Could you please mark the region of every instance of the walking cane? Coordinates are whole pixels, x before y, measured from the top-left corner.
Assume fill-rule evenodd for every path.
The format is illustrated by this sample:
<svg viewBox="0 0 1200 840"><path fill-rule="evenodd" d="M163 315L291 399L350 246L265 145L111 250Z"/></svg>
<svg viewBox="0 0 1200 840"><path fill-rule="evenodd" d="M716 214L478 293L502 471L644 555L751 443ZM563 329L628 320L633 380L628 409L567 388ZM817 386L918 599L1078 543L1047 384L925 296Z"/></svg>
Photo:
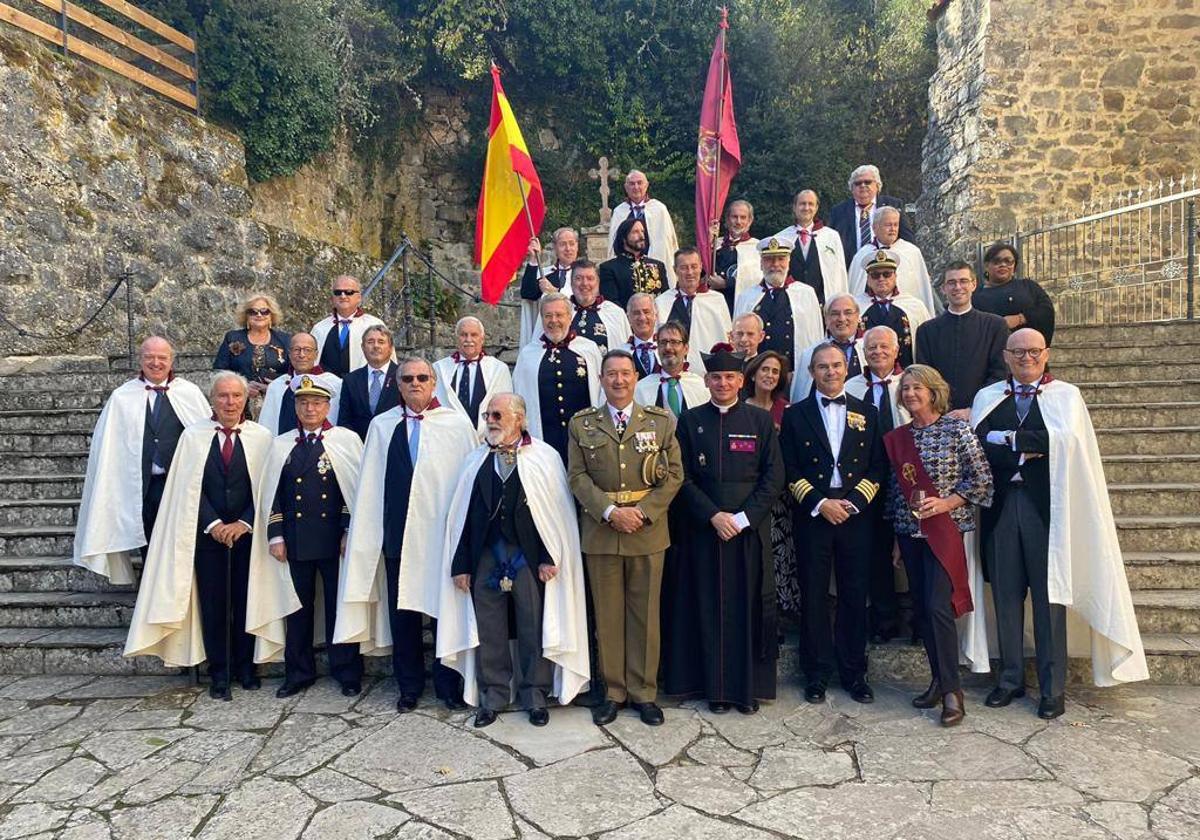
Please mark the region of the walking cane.
<svg viewBox="0 0 1200 840"><path fill-rule="evenodd" d="M225 620L224 624L225 630L225 646L227 669L227 681L225 694L223 700L231 701L231 689L233 673L232 650L232 631L231 624L233 619L231 586L232 574L231 568L232 564L232 545L227 546L226 559Z"/></svg>

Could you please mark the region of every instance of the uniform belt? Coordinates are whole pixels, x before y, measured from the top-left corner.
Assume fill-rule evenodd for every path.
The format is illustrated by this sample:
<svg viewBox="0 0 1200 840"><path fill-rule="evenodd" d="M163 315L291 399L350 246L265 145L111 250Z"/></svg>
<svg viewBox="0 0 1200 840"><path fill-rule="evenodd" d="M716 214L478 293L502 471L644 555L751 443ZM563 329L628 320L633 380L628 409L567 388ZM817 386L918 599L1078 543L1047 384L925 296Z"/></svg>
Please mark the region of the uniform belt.
<svg viewBox="0 0 1200 840"><path fill-rule="evenodd" d="M629 490L606 492L605 494L611 502L618 506L635 504L648 496L651 491L650 489L643 489L639 490Z"/></svg>

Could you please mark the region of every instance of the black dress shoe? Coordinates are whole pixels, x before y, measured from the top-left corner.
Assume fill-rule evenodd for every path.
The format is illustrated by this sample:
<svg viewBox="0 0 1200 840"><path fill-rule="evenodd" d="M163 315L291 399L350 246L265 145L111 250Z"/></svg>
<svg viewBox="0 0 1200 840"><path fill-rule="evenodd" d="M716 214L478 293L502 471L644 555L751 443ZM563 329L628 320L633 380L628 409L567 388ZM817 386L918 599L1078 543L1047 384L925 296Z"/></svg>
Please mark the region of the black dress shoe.
<svg viewBox="0 0 1200 840"><path fill-rule="evenodd" d="M750 704L736 704L736 708L738 712L744 715L751 715L757 713L760 708L759 703L757 699L753 699Z"/></svg>
<svg viewBox="0 0 1200 840"><path fill-rule="evenodd" d="M600 726L610 724L617 718L618 706L614 701L606 700L599 705L592 708L593 723Z"/></svg>
<svg viewBox="0 0 1200 840"><path fill-rule="evenodd" d="M708 702L709 711L715 714L725 714L732 708L732 704L725 702Z"/></svg>
<svg viewBox="0 0 1200 840"><path fill-rule="evenodd" d="M476 728L483 728L489 726L497 720L497 713L493 710L485 708L480 708L476 713L473 726Z"/></svg>
<svg viewBox="0 0 1200 840"><path fill-rule="evenodd" d="M1057 697L1044 697L1040 700L1037 713L1040 719L1051 720L1060 716L1064 713L1065 709L1064 697L1060 695Z"/></svg>
<svg viewBox="0 0 1200 840"><path fill-rule="evenodd" d="M662 709L655 702L647 702L643 703L631 703L630 707L639 713L641 721L645 724L651 726L658 726L663 724L665 719Z"/></svg>
<svg viewBox="0 0 1200 840"><path fill-rule="evenodd" d="M532 725L538 727L542 727L547 725L550 717L548 710L544 707L538 707L529 710L528 715L529 720Z"/></svg>
<svg viewBox="0 0 1200 840"><path fill-rule="evenodd" d="M824 683L820 682L809 682L805 688L804 695L807 702L816 704L825 702L826 697L826 687Z"/></svg>
<svg viewBox="0 0 1200 840"><path fill-rule="evenodd" d="M996 686L989 693L985 700L985 705L994 708L999 708L1008 706L1014 699L1026 697L1026 692L1024 687L1014 688L1007 688L1000 686Z"/></svg>
<svg viewBox="0 0 1200 840"><path fill-rule="evenodd" d="M942 694L939 683L935 678L923 693L913 698L911 702L912 706L919 709L931 709L937 707L942 702Z"/></svg>
<svg viewBox="0 0 1200 840"><path fill-rule="evenodd" d="M850 696L855 702L866 704L873 703L875 699L873 691L865 679L858 679L846 689Z"/></svg>
<svg viewBox="0 0 1200 840"><path fill-rule="evenodd" d="M292 684L286 682L277 689L275 696L281 699L290 697L300 693L310 687L316 681L311 679Z"/></svg>
<svg viewBox="0 0 1200 840"><path fill-rule="evenodd" d="M240 681L243 689L249 691L259 690L262 685L261 679L256 675L250 675L245 677Z"/></svg>
<svg viewBox="0 0 1200 840"><path fill-rule="evenodd" d="M401 694L397 701L397 712L404 713L416 709L419 701L419 695L413 694Z"/></svg>
<svg viewBox="0 0 1200 840"><path fill-rule="evenodd" d="M361 686L355 682L350 684L345 684L341 685L341 694L347 697L358 696L361 692Z"/></svg>
<svg viewBox="0 0 1200 840"><path fill-rule="evenodd" d="M231 701L232 697L229 685L225 684L214 683L210 685L209 694L210 698L217 700Z"/></svg>
<svg viewBox="0 0 1200 840"><path fill-rule="evenodd" d="M460 698L444 698L443 701L445 708L450 711L460 711L468 708L468 705Z"/></svg>

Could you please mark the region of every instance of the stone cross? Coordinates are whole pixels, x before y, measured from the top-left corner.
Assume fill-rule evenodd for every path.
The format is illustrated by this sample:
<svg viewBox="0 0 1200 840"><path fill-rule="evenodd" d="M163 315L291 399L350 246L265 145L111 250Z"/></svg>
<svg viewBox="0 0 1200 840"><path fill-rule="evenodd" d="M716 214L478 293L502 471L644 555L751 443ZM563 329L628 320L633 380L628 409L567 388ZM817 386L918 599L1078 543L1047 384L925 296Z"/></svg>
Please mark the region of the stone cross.
<svg viewBox="0 0 1200 840"><path fill-rule="evenodd" d="M611 219L612 212L609 206L609 197L610 193L609 180L620 181L621 173L615 169L610 170L607 157L603 156L598 159L599 168L590 169L588 173L591 179L598 179L600 183L599 192L601 197L600 218L600 225L607 225Z"/></svg>

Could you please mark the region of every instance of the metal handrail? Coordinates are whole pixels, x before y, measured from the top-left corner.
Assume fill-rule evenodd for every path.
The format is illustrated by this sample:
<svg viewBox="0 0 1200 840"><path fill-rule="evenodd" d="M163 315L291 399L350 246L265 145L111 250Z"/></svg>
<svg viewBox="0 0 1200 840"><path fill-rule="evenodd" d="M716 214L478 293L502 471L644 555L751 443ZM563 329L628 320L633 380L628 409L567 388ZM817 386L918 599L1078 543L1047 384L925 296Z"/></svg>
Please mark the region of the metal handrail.
<svg viewBox="0 0 1200 840"><path fill-rule="evenodd" d="M363 291L364 301L379 284L398 259L410 253L427 268L432 278L436 277L452 289L468 298L474 303L483 303L480 293L470 291L445 275L435 267L431 256L424 253L411 240L407 234L401 233L400 243L390 257L371 279ZM520 303L509 301L500 301L498 305L509 307L518 307ZM404 276L407 282L407 270Z"/></svg>
<svg viewBox="0 0 1200 840"><path fill-rule="evenodd" d="M43 334L21 326L0 313L0 324L16 332L19 337L43 341L60 341L76 337L93 324L113 299L120 288L124 284L126 291L127 353L131 365L134 357L134 338L132 304L132 272L126 270L119 274L115 283L108 291L99 305L82 323L66 332L53 334Z"/></svg>

